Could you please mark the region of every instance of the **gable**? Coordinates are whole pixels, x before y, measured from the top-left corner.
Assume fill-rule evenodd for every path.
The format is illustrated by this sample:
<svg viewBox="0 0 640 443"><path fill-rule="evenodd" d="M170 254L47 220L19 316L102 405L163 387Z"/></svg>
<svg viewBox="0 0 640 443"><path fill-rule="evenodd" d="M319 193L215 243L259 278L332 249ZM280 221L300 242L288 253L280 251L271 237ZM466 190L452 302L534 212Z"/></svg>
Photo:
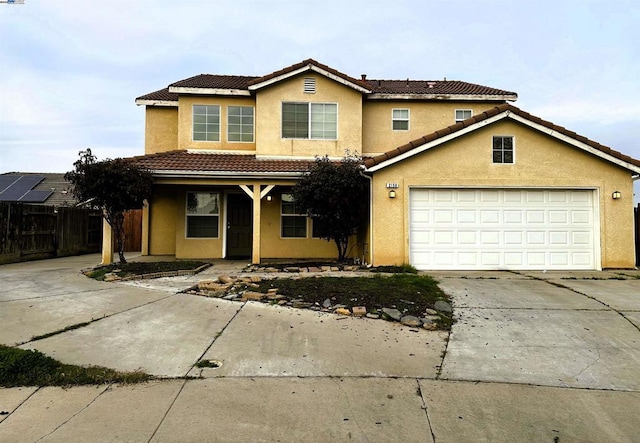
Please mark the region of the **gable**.
<svg viewBox="0 0 640 443"><path fill-rule="evenodd" d="M616 165L634 173L640 174L640 161L577 134L562 127L541 119L523 111L511 105L505 104L488 110L464 121L435 132L365 161L365 166L369 172L375 172L428 150L435 148L453 141L458 141L479 130L493 125L503 120L516 122L529 130L543 134L557 141Z"/></svg>

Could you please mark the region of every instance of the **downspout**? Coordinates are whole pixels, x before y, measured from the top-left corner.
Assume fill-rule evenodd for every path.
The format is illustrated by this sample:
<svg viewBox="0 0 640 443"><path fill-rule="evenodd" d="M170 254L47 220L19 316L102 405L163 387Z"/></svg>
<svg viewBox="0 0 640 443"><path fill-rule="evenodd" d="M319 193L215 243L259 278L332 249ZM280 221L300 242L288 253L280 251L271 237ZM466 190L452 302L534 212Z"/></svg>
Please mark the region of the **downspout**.
<svg viewBox="0 0 640 443"><path fill-rule="evenodd" d="M372 265L374 256L373 251L373 187L372 176L366 175L365 170L366 167L363 164L361 167L360 175L365 178L369 180L369 215L369 230L370 228L369 237L369 245L370 265Z"/></svg>

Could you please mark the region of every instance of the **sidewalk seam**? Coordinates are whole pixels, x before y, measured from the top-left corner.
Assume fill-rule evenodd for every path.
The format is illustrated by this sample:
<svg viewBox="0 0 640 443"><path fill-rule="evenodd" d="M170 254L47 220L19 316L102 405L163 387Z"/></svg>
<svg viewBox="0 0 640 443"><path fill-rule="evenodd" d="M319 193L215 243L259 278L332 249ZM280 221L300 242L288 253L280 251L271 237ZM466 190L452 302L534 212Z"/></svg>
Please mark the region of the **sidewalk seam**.
<svg viewBox="0 0 640 443"><path fill-rule="evenodd" d="M78 415L80 414L88 408L99 398L106 392L111 390L112 384L108 384L107 387L94 398L85 406L75 413L70 417L57 426L50 432L42 436L35 441L36 443L51 435L59 429L69 422Z"/></svg>
<svg viewBox="0 0 640 443"><path fill-rule="evenodd" d="M148 443L152 441L159 429L162 425L178 398L181 393L186 385L189 379L185 379L182 385L171 403L167 409L167 410L161 419L158 425L150 437L148 441Z"/></svg>
<svg viewBox="0 0 640 443"><path fill-rule="evenodd" d="M417 391L421 398L422 404L422 409L424 410L428 425L430 434L431 434L433 442L436 443L437 440L430 420L427 406L425 398L420 385L420 379L416 379L417 389Z"/></svg>

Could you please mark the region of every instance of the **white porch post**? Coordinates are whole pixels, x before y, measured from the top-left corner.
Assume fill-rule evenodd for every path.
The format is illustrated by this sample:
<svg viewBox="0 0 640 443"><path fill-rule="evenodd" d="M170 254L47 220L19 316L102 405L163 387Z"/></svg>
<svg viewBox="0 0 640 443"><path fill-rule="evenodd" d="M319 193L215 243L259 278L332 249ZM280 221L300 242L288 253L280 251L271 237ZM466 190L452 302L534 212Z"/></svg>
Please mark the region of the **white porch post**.
<svg viewBox="0 0 640 443"><path fill-rule="evenodd" d="M260 236L261 232L261 186L257 183L253 185L253 213L252 258L252 264L259 264L261 257L261 249L260 251L261 240Z"/></svg>
<svg viewBox="0 0 640 443"><path fill-rule="evenodd" d="M149 214L150 210L148 201L145 201L142 210L142 224L141 255L145 256L149 254Z"/></svg>
<svg viewBox="0 0 640 443"><path fill-rule="evenodd" d="M107 221L103 217L103 230L102 253L102 265L108 265L113 263L113 255L114 251L113 244L113 232L111 227Z"/></svg>

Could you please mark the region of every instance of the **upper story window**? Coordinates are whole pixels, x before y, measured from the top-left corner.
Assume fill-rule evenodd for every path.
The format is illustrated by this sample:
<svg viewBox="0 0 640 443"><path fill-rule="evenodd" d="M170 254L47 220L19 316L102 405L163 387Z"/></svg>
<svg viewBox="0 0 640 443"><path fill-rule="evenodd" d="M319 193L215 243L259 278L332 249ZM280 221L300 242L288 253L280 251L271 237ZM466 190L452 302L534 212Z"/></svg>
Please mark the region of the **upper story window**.
<svg viewBox="0 0 640 443"><path fill-rule="evenodd" d="M460 122L472 117L472 110L468 109L456 109L455 112L455 123Z"/></svg>
<svg viewBox="0 0 640 443"><path fill-rule="evenodd" d="M186 225L186 238L217 238L219 231L219 193L215 192L187 192Z"/></svg>
<svg viewBox="0 0 640 443"><path fill-rule="evenodd" d="M286 102L282 104L282 138L319 139L326 139L333 140L337 139L337 104L333 103L300 103Z"/></svg>
<svg viewBox="0 0 640 443"><path fill-rule="evenodd" d="M220 141L220 106L216 105L193 105L193 141Z"/></svg>
<svg viewBox="0 0 640 443"><path fill-rule="evenodd" d="M399 130L409 130L409 109L392 109L392 127L394 131Z"/></svg>
<svg viewBox="0 0 640 443"><path fill-rule="evenodd" d="M514 164L514 136L493 136L493 163L500 164Z"/></svg>
<svg viewBox="0 0 640 443"><path fill-rule="evenodd" d="M307 215L299 213L302 212L297 208L294 200L292 194L282 194L281 199L281 236L284 238L307 238Z"/></svg>
<svg viewBox="0 0 640 443"><path fill-rule="evenodd" d="M254 108L245 106L227 106L227 117L228 121L227 128L227 138L229 142L245 142L250 143L254 142Z"/></svg>

